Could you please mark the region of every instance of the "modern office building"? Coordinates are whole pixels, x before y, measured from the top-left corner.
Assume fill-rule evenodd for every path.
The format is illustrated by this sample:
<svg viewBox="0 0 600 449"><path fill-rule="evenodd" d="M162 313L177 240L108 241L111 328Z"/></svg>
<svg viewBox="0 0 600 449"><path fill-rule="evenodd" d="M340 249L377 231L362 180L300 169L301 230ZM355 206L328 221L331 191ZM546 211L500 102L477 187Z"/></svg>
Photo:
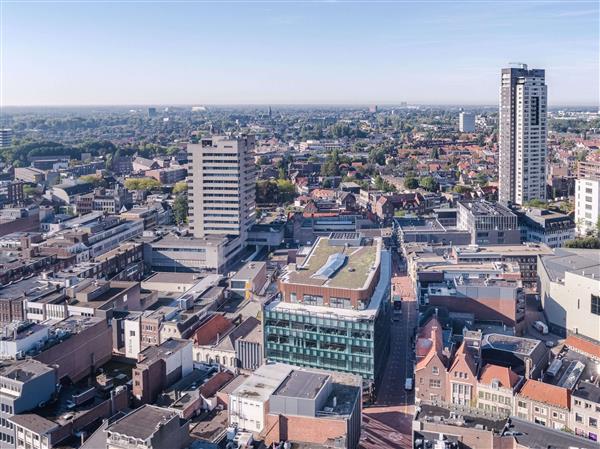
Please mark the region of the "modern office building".
<svg viewBox="0 0 600 449"><path fill-rule="evenodd" d="M540 290L540 298L550 330L559 335L580 335L600 343L600 258L596 249L556 249L554 255L541 256L538 265L538 271Z"/></svg>
<svg viewBox="0 0 600 449"><path fill-rule="evenodd" d="M545 71L541 69L528 69L527 65L521 64L520 68L503 68L501 74L499 141L499 201L505 204L509 203L523 204L534 199L546 199L547 117L547 87L545 83Z"/></svg>
<svg viewBox="0 0 600 449"><path fill-rule="evenodd" d="M248 230L255 222L255 192L256 170L252 153L255 143L254 136L242 135L236 137L222 136L203 137L199 144L188 144L189 171L188 175L189 215L190 227L195 237L200 238L212 235L239 237L241 244L245 243Z"/></svg>
<svg viewBox="0 0 600 449"><path fill-rule="evenodd" d="M387 250L383 250L381 238L366 239L355 233L333 233L328 238L320 237L296 263L287 266L279 281L280 299L266 305L264 312L266 359L302 366L327 369L361 375L368 385L377 385L382 377L389 348L391 256Z"/></svg>
<svg viewBox="0 0 600 449"><path fill-rule="evenodd" d="M591 178L577 179L575 191L575 221L577 228L577 233L581 235L585 235L589 233L598 231L598 222L600 218L600 177L595 179Z"/></svg>
<svg viewBox="0 0 600 449"><path fill-rule="evenodd" d="M471 232L471 244L520 244L520 233L517 216L511 210L500 204L491 203L486 201L458 201L457 228Z"/></svg>
<svg viewBox="0 0 600 449"><path fill-rule="evenodd" d="M544 243L551 248L555 248L562 247L566 241L572 240L575 236L575 223L571 216L557 211L535 208L529 208L517 212L521 234L521 238L523 242L533 242Z"/></svg>
<svg viewBox="0 0 600 449"><path fill-rule="evenodd" d="M475 131L475 114L462 111L459 115L459 131L465 133L471 133Z"/></svg>

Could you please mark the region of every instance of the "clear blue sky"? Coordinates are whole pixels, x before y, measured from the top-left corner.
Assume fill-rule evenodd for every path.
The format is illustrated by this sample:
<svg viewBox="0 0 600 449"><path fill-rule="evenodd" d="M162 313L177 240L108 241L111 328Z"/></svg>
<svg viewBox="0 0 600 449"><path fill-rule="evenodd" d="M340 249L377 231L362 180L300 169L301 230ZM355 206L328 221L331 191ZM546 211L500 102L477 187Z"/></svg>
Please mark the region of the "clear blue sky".
<svg viewBox="0 0 600 449"><path fill-rule="evenodd" d="M412 102L443 104L497 104L498 98L499 70L510 62L526 62L531 67L546 69L550 105L576 104L597 105L599 96L599 5L598 1L481 1L295 2L116 2L34 2L2 0L2 105L162 104L355 104Z"/></svg>

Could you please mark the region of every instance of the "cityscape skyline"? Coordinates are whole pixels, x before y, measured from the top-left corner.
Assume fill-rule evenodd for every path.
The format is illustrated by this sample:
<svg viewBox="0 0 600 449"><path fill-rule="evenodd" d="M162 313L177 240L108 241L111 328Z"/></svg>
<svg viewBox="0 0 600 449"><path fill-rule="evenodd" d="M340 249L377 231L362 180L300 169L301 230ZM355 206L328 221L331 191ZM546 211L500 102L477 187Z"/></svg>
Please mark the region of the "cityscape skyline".
<svg viewBox="0 0 600 449"><path fill-rule="evenodd" d="M355 3L278 4L266 3L239 4L185 3L175 10L156 3L66 3L3 3L2 36L2 106L41 106L183 104L246 105L259 104L336 105L414 103L424 104L497 105L500 70L514 61L545 68L551 89L548 94L549 105L598 105L598 4L586 1L566 4L553 2L496 2L491 9L488 3L431 4L399 3L377 3L366 10Z"/></svg>

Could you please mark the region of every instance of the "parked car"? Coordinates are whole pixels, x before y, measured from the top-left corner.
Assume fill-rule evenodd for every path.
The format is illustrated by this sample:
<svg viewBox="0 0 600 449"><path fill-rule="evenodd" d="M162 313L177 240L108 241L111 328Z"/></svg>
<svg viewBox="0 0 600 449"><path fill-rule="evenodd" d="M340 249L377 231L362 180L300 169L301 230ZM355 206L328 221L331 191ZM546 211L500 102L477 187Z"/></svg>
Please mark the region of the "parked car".
<svg viewBox="0 0 600 449"><path fill-rule="evenodd" d="M544 322L540 321L535 321L532 326L539 332L545 335L546 334L549 332L548 327Z"/></svg>

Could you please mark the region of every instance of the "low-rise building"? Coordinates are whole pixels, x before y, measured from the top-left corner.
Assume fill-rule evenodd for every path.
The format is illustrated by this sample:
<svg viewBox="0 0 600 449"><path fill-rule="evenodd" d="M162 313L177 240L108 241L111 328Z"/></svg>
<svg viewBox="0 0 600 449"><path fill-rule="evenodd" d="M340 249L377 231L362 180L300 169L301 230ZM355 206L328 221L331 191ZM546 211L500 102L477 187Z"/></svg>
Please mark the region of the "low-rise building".
<svg viewBox="0 0 600 449"><path fill-rule="evenodd" d="M571 398L571 393L568 389L546 383L532 379L528 379L525 383L516 397L514 414L519 418L549 427L558 430L562 430L566 428L570 428L569 418Z"/></svg>
<svg viewBox="0 0 600 449"><path fill-rule="evenodd" d="M565 214L559 212L542 209L531 208L517 212L518 214L522 241L543 243L552 248L562 247L566 241L572 240L575 236L575 223L571 217Z"/></svg>
<svg viewBox="0 0 600 449"><path fill-rule="evenodd" d="M458 209L457 222L458 229L468 230L471 234L471 243L480 245L497 244L515 245L520 243L520 234L517 216L509 209L501 204L484 201L459 201L457 204Z"/></svg>

